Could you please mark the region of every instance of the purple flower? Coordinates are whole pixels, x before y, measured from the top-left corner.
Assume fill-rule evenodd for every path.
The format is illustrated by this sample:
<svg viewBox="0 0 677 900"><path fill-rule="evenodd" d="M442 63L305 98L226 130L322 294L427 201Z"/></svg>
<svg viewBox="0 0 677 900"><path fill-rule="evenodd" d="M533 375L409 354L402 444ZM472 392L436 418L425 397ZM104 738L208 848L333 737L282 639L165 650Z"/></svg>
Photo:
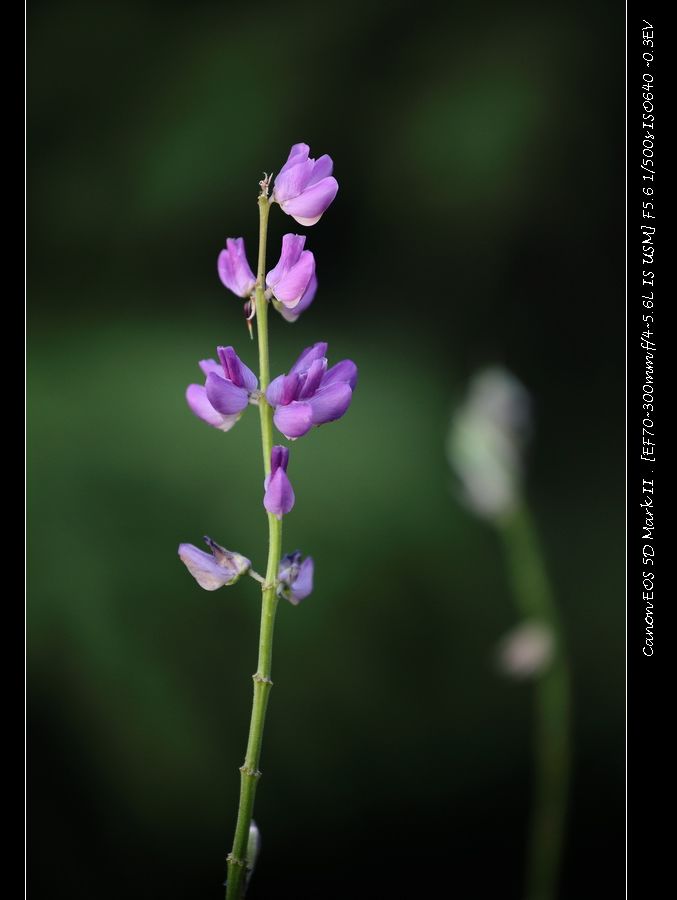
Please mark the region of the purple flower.
<svg viewBox="0 0 677 900"><path fill-rule="evenodd" d="M278 596L283 597L294 605L298 605L300 601L306 598L313 590L314 565L312 557L308 556L302 563L300 550L293 553L286 555L281 559L278 574L278 586L277 590Z"/></svg>
<svg viewBox="0 0 677 900"><path fill-rule="evenodd" d="M258 402L258 381L255 375L239 358L232 347L217 347L220 364L212 359L199 361L199 365L206 377L205 386L192 384L187 388L186 397L189 406L194 414L212 426L224 431L229 431L237 421L248 404Z"/></svg>
<svg viewBox="0 0 677 900"><path fill-rule="evenodd" d="M271 471L264 481L264 487L265 491L263 503L267 511L280 519L292 510L295 502L295 496L292 486L286 473L289 457L289 450L283 446L277 445L272 448L271 455Z"/></svg>
<svg viewBox="0 0 677 900"><path fill-rule="evenodd" d="M279 431L290 439L297 438L307 433L310 428L341 418L349 407L357 378L357 366L350 360L343 360L328 370L325 354L327 347L326 342L319 342L304 350L288 374L279 376L270 383L266 392L267 401L275 409L274 422Z"/></svg>
<svg viewBox="0 0 677 900"><path fill-rule="evenodd" d="M213 591L225 585L234 584L242 575L248 573L252 562L240 554L231 552L219 545L206 535L203 539L212 552L207 554L191 544L183 543L179 545L178 553L181 560L198 583L204 590Z"/></svg>
<svg viewBox="0 0 677 900"><path fill-rule="evenodd" d="M243 238L228 238L226 242L226 249L222 250L218 258L218 273L221 281L225 287L240 297L248 297L254 289L256 283L256 279L250 268L246 257Z"/></svg>
<svg viewBox="0 0 677 900"><path fill-rule="evenodd" d="M305 236L290 234L283 235L281 256L276 266L266 275L266 284L278 301L288 310L294 310L304 299L313 280L317 284L315 277L315 260L312 251L304 250ZM312 296L305 304L305 309L312 300Z"/></svg>
<svg viewBox="0 0 677 900"><path fill-rule="evenodd" d="M301 143L292 146L288 159L276 177L271 201L279 203L283 211L294 218L301 225L309 226L316 223L332 202L338 190L338 182L332 177L333 161L327 154L316 160L309 157L309 145Z"/></svg>

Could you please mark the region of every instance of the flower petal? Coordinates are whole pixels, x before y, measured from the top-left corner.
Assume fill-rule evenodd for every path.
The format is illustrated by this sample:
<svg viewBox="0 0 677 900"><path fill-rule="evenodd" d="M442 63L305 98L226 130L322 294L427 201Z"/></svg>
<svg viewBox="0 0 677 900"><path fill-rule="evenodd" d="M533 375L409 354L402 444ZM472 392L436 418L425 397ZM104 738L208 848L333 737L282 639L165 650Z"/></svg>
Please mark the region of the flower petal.
<svg viewBox="0 0 677 900"><path fill-rule="evenodd" d="M268 402L273 408L281 405L286 376L284 374L278 376L270 382L266 391L266 398Z"/></svg>
<svg viewBox="0 0 677 900"><path fill-rule="evenodd" d="M280 203L282 209L300 224L306 226L311 226L318 221L334 199L338 190L338 183L334 177L330 176L321 180L296 196L292 196Z"/></svg>
<svg viewBox="0 0 677 900"><path fill-rule="evenodd" d="M247 261L243 238L232 239L228 238L226 242L226 247L219 255L217 265L219 276L224 286L237 295L243 297L248 296L254 288L256 280Z"/></svg>
<svg viewBox="0 0 677 900"><path fill-rule="evenodd" d="M223 369L220 363L213 359L199 360L199 366L206 377L211 371L223 377Z"/></svg>
<svg viewBox="0 0 677 900"><path fill-rule="evenodd" d="M320 425L338 419L344 415L350 404L352 397L352 391L349 385L345 383L335 383L321 389L308 401L312 409L312 425Z"/></svg>
<svg viewBox="0 0 677 900"><path fill-rule="evenodd" d="M229 568L232 573L232 579L230 583L234 583L240 576L247 573L251 567L251 560L236 552L230 551L220 545L208 536L204 536L204 541L210 549L217 563L222 567Z"/></svg>
<svg viewBox="0 0 677 900"><path fill-rule="evenodd" d="M291 586L288 598L292 604L296 605L312 593L313 587L314 565L312 557L308 556L299 567L298 573Z"/></svg>
<svg viewBox="0 0 677 900"><path fill-rule="evenodd" d="M303 436L311 428L313 423L312 416L312 409L309 403L301 403L294 401L288 405L278 407L274 415L274 422L279 431L286 437L291 439Z"/></svg>
<svg viewBox="0 0 677 900"><path fill-rule="evenodd" d="M205 553L194 546L184 543L179 545L178 553L181 560L186 566L191 574L202 588L209 591L215 590L229 583L237 574L229 567L221 566L212 554Z"/></svg>
<svg viewBox="0 0 677 900"><path fill-rule="evenodd" d="M328 345L326 342L318 342L304 349L290 370L289 374L306 371L314 360L326 356Z"/></svg>
<svg viewBox="0 0 677 900"><path fill-rule="evenodd" d="M312 173L307 183L306 187L310 187L326 177L332 175L333 169L333 162L330 156L326 154L317 159L314 163Z"/></svg>
<svg viewBox="0 0 677 900"><path fill-rule="evenodd" d="M231 415L242 412L249 403L248 391L243 387L239 387L211 372L207 377L205 387L208 400L217 411L225 415Z"/></svg>
<svg viewBox="0 0 677 900"><path fill-rule="evenodd" d="M327 368L327 359L323 357L313 361L307 371L305 380L298 394L298 400L306 400L313 396L319 387Z"/></svg>
<svg viewBox="0 0 677 900"><path fill-rule="evenodd" d="M222 363L223 369L228 380L238 387L244 387L250 393L258 388L258 380L255 374L244 364L235 351L233 347L229 346L227 347L218 347L217 352Z"/></svg>
<svg viewBox="0 0 677 900"><path fill-rule="evenodd" d="M278 581L289 585L297 575L300 566L301 552L297 550L290 554L285 554L280 561L278 571Z"/></svg>
<svg viewBox="0 0 677 900"><path fill-rule="evenodd" d="M295 497L293 489L284 468L278 467L268 481L265 492L263 504L268 512L280 518L290 512L294 505L295 501Z"/></svg>
<svg viewBox="0 0 677 900"><path fill-rule="evenodd" d="M288 465L289 455L289 449L280 445L274 445L271 451L271 474L274 474L279 467L286 471Z"/></svg>
<svg viewBox="0 0 677 900"><path fill-rule="evenodd" d="M353 361L345 359L328 369L322 381L323 388L331 384L341 382L349 384L352 390L356 387L358 370L356 365Z"/></svg>
<svg viewBox="0 0 677 900"><path fill-rule="evenodd" d="M280 172L275 180L272 199L280 204L297 197L303 192L312 176L314 165L313 161L306 159L299 159L299 161Z"/></svg>
<svg viewBox="0 0 677 900"><path fill-rule="evenodd" d="M289 169L289 168L307 160L309 155L310 149L308 144L302 143L297 143L292 146L287 160L278 173L278 177Z"/></svg>
<svg viewBox="0 0 677 900"><path fill-rule="evenodd" d="M273 287L274 296L287 307L292 308L299 303L315 271L315 260L312 251L303 251L297 263L286 271Z"/></svg>
<svg viewBox="0 0 677 900"><path fill-rule="evenodd" d="M283 276L287 270L297 263L304 248L306 237L302 235L296 235L292 233L288 233L283 236L282 241L282 246L280 258L277 264L266 276L266 284L273 289Z"/></svg>
<svg viewBox="0 0 677 900"><path fill-rule="evenodd" d="M186 394L186 399L191 410L198 417L212 426L224 431L230 430L240 417L240 412L233 415L223 415L214 409L207 396L204 386L195 384L191 384L187 389Z"/></svg>
<svg viewBox="0 0 677 900"><path fill-rule="evenodd" d="M313 275L302 297L297 305L292 310L283 305L279 306L278 310L286 321L294 323L299 318L300 314L310 306L316 294L318 284L316 276Z"/></svg>

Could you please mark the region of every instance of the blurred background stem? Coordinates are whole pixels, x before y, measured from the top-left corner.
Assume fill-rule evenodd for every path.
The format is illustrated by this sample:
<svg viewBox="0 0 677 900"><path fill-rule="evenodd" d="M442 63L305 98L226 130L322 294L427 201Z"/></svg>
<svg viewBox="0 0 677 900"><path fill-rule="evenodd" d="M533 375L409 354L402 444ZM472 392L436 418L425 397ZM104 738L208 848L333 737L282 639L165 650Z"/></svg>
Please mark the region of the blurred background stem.
<svg viewBox="0 0 677 900"><path fill-rule="evenodd" d="M541 623L550 629L553 642L553 655L548 667L538 676L535 685L534 732L535 777L529 831L525 900L555 900L560 871L570 772L570 679L560 619L546 570L536 530L526 504L522 501L499 522L499 530L505 549L510 580L518 609L523 618Z"/></svg>
<svg viewBox="0 0 677 900"><path fill-rule="evenodd" d="M281 553L282 522L268 512L269 534L269 549L265 583L262 589L262 604L257 672L254 676L254 694L245 762L240 770L241 776L240 798L233 847L228 857L227 900L239 900L243 895L246 871L252 864L247 859L247 847L254 806L256 787L260 774L259 767L266 710L272 682L272 647L275 617L278 600L276 593L276 582ZM262 445L265 475L270 475L272 442L272 409L266 400L265 393L269 380L268 321L268 302L265 297L265 275L266 245L269 202L263 190L258 200L260 220L257 280L255 296L259 357L259 376L261 395L259 403Z"/></svg>

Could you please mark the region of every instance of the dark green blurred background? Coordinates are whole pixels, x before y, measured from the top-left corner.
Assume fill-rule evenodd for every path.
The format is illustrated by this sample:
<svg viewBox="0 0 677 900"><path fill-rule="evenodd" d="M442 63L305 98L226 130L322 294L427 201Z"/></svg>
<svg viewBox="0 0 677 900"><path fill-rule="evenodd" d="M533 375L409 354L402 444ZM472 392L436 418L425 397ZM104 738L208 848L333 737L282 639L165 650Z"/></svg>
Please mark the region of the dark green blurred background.
<svg viewBox="0 0 677 900"><path fill-rule="evenodd" d="M244 234L254 259L260 172L279 169L296 140L333 156L340 189L336 202L307 238L317 257L320 288L315 304L294 327L272 318L272 370L283 371L308 342L330 340L330 361L349 356L360 365L361 381L348 416L294 444L290 469L298 504L285 523L284 547L314 554L316 593L300 607L281 606L257 811L264 846L250 897L338 898L345 895L349 865L363 877L362 897L424 897L441 878L449 896L519 899L530 785L530 688L498 678L491 659L496 642L516 618L495 533L458 505L444 454L447 420L472 371L493 361L510 367L533 393L538 428L530 450L528 490L569 637L574 681L575 770L561 897L619 896L623 883L623 305L623 6L618 4L381 3L33 2L29 7L30 775L32 891L36 898L220 898L231 839L256 655L259 592L252 581L212 594L202 593L178 561L176 546L207 534L263 564L266 544L257 417L252 411L226 436L191 416L182 394L218 343L233 343L250 366L256 359L236 300L217 281L215 260L227 236ZM284 232L298 228L275 208L271 228L271 262Z"/></svg>

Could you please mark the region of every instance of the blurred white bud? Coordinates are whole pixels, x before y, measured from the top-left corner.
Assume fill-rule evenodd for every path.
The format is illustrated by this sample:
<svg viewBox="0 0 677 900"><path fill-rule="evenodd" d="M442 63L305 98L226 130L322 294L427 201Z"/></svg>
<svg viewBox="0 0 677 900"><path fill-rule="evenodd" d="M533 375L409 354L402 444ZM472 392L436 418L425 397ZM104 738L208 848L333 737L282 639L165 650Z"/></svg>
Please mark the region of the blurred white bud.
<svg viewBox="0 0 677 900"><path fill-rule="evenodd" d="M260 832L254 820L251 820L248 839L246 855L247 883L248 884L256 864L260 849Z"/></svg>
<svg viewBox="0 0 677 900"><path fill-rule="evenodd" d="M554 653L554 640L551 628L542 622L534 621L525 621L507 633L499 642L496 655L497 665L503 674L516 679L527 679L541 674L551 664Z"/></svg>
<svg viewBox="0 0 677 900"><path fill-rule="evenodd" d="M530 402L528 392L514 376L502 368L492 367L479 372L471 379L466 400L453 417L447 440L447 456L461 483L464 500L477 515L493 520L509 512L516 502L522 477L522 453L530 422Z"/></svg>

